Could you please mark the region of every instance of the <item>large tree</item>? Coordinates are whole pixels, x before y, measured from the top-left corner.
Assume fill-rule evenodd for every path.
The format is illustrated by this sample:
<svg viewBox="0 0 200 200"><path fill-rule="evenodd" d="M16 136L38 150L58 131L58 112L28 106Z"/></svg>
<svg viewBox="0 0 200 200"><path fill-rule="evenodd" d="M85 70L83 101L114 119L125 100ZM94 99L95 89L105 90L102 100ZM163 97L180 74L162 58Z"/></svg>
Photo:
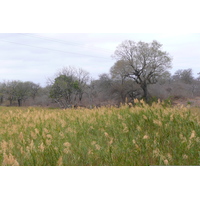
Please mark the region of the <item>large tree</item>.
<svg viewBox="0 0 200 200"><path fill-rule="evenodd" d="M127 40L126 40L119 45L116 50L113 57L118 61L119 61L123 62L123 66L125 66L123 70L124 76L131 78L138 84L139 84L142 89L144 93L144 98L147 102L148 100L148 84L155 84L161 76L165 73L166 73L167 69L171 68L171 61L172 59L167 52L161 50L162 45L156 41L154 40L153 42L149 43L141 42L141 41L137 43L133 41Z"/></svg>

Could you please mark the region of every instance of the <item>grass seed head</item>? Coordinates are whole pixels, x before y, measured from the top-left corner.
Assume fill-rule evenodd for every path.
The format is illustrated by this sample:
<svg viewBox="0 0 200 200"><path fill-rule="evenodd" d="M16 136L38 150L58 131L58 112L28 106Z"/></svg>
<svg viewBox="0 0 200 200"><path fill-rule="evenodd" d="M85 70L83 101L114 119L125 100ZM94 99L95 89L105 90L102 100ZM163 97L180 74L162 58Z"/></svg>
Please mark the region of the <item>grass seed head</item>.
<svg viewBox="0 0 200 200"><path fill-rule="evenodd" d="M182 157L184 158L182 159L186 159L184 160L188 159L188 157L185 153Z"/></svg>
<svg viewBox="0 0 200 200"><path fill-rule="evenodd" d="M63 160L62 156L58 159L57 164L57 166L62 166L63 164Z"/></svg>
<svg viewBox="0 0 200 200"><path fill-rule="evenodd" d="M162 122L159 120L155 119L154 118L153 123L161 127L162 126Z"/></svg>
<svg viewBox="0 0 200 200"><path fill-rule="evenodd" d="M64 137L64 133L60 132L59 135L61 138L62 140Z"/></svg>
<svg viewBox="0 0 200 200"><path fill-rule="evenodd" d="M64 148L63 151L65 154L69 154L71 152L69 148Z"/></svg>
<svg viewBox="0 0 200 200"><path fill-rule="evenodd" d="M22 142L24 139L24 137L22 132L20 132L19 137L19 138Z"/></svg>
<svg viewBox="0 0 200 200"><path fill-rule="evenodd" d="M112 145L114 139L112 137L108 143L110 145Z"/></svg>
<svg viewBox="0 0 200 200"><path fill-rule="evenodd" d="M168 161L172 161L172 156L169 152L167 155L167 158L170 160Z"/></svg>
<svg viewBox="0 0 200 200"><path fill-rule="evenodd" d="M99 150L101 149L100 145L96 144L95 143L95 147L98 151Z"/></svg>
<svg viewBox="0 0 200 200"><path fill-rule="evenodd" d="M52 141L51 139L46 139L46 143L49 147L51 145Z"/></svg>
<svg viewBox="0 0 200 200"><path fill-rule="evenodd" d="M25 154L24 149L21 145L20 150L20 152L22 155Z"/></svg>
<svg viewBox="0 0 200 200"><path fill-rule="evenodd" d="M33 131L31 132L31 136L33 139L37 139L37 133Z"/></svg>
<svg viewBox="0 0 200 200"><path fill-rule="evenodd" d="M36 134L39 134L39 131L36 127L34 130Z"/></svg>
<svg viewBox="0 0 200 200"><path fill-rule="evenodd" d="M169 161L166 159L165 158L164 163L165 165L169 165Z"/></svg>
<svg viewBox="0 0 200 200"><path fill-rule="evenodd" d="M137 130L137 131L141 132L142 130L140 126L138 124L136 128Z"/></svg>
<svg viewBox="0 0 200 200"><path fill-rule="evenodd" d="M9 140L8 142L9 146L9 149L12 149L14 146L13 142L11 141L13 140Z"/></svg>
<svg viewBox="0 0 200 200"><path fill-rule="evenodd" d="M149 139L149 136L148 135L144 135L143 139Z"/></svg>
<svg viewBox="0 0 200 200"><path fill-rule="evenodd" d="M31 140L30 146L30 150L31 150L35 149L35 146L33 140Z"/></svg>
<svg viewBox="0 0 200 200"><path fill-rule="evenodd" d="M3 140L1 143L1 147L4 153L8 148L8 143L7 142Z"/></svg>
<svg viewBox="0 0 200 200"><path fill-rule="evenodd" d="M95 145L96 143L96 141L92 141L91 144L91 145Z"/></svg>
<svg viewBox="0 0 200 200"><path fill-rule="evenodd" d="M52 140L52 135L48 134L47 133L46 138L47 138L51 140Z"/></svg>
<svg viewBox="0 0 200 200"><path fill-rule="evenodd" d="M109 134L106 132L104 133L105 137L108 137L109 139Z"/></svg>
<svg viewBox="0 0 200 200"><path fill-rule="evenodd" d="M147 120L148 119L146 115L143 115L143 119Z"/></svg>
<svg viewBox="0 0 200 200"><path fill-rule="evenodd" d="M63 145L63 146L68 147L72 146L71 145L71 143L67 142L66 141Z"/></svg>
<svg viewBox="0 0 200 200"><path fill-rule="evenodd" d="M159 157L160 155L160 151L157 147L154 151L153 149L153 157Z"/></svg>
<svg viewBox="0 0 200 200"><path fill-rule="evenodd" d="M88 151L88 155L93 155L93 152L90 148Z"/></svg>
<svg viewBox="0 0 200 200"><path fill-rule="evenodd" d="M190 140L196 137L196 132L193 130L190 137Z"/></svg>
<svg viewBox="0 0 200 200"><path fill-rule="evenodd" d="M43 142L42 142L39 147L40 151L43 152L45 148Z"/></svg>
<svg viewBox="0 0 200 200"><path fill-rule="evenodd" d="M140 102L139 101L138 99L134 99L134 102L135 104Z"/></svg>
<svg viewBox="0 0 200 200"><path fill-rule="evenodd" d="M128 133L129 131L128 127L127 127L126 123L122 123L123 127L123 131L124 133Z"/></svg>
<svg viewBox="0 0 200 200"><path fill-rule="evenodd" d="M119 114L117 115L119 120L123 119L123 117Z"/></svg>
<svg viewBox="0 0 200 200"><path fill-rule="evenodd" d="M12 154L6 155L8 154L4 154L3 159L2 165L5 166L19 166L19 164L15 158Z"/></svg>

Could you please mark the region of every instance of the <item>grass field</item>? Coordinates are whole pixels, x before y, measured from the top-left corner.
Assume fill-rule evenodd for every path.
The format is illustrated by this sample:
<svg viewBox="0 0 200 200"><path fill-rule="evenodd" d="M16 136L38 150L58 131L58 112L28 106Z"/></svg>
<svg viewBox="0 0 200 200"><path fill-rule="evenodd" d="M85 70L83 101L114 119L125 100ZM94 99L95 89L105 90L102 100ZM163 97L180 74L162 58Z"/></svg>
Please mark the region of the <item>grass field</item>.
<svg viewBox="0 0 200 200"><path fill-rule="evenodd" d="M81 109L69 109L63 110L59 109L31 108L16 108L0 107L0 165L41 166L53 166L57 165L72 166L127 166L170 165L174 166L179 165L200 165L200 108L194 108L192 109L179 106L175 107L165 106L162 102L154 103L150 106L141 101L135 100L136 106L126 105L119 108L112 107L91 109L79 108Z"/></svg>

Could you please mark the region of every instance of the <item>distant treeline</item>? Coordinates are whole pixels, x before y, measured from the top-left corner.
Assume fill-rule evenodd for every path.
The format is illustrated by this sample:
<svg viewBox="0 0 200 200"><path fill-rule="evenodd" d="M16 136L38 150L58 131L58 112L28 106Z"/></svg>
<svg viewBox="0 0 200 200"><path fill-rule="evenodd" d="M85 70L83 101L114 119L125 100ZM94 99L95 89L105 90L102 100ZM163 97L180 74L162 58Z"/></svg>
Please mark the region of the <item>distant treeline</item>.
<svg viewBox="0 0 200 200"><path fill-rule="evenodd" d="M181 69L176 71L173 75L167 70L171 68L172 59L170 55L161 49L162 45L155 40L151 43L128 41L128 40L121 43L117 48L113 56L116 60L109 73L100 74L98 79L93 79L87 71L73 67L65 67L56 74L54 78L49 78L48 83L46 87L42 87L38 84L29 81L27 82L17 81L19 80L5 81L0 84L0 104L4 106L45 106L66 108L74 106L81 106L90 107L106 105L114 105L127 102L131 102L135 99L143 99L147 102L150 102L156 99L193 98L200 95L200 72L196 78L195 78L191 69Z"/></svg>

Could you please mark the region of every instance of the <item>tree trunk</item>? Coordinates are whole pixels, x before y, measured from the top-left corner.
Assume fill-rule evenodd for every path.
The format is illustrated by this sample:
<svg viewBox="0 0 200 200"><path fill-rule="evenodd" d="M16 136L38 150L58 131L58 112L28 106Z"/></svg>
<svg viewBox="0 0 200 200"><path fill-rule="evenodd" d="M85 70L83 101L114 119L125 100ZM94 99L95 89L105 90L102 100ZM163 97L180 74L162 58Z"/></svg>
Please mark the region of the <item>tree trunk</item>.
<svg viewBox="0 0 200 200"><path fill-rule="evenodd" d="M3 102L3 96L1 96L0 99L0 104L4 103Z"/></svg>
<svg viewBox="0 0 200 200"><path fill-rule="evenodd" d="M120 102L124 104L126 100L126 93L125 95L123 91L120 92L121 100L123 102Z"/></svg>
<svg viewBox="0 0 200 200"><path fill-rule="evenodd" d="M10 106L12 106L12 103L13 99L11 98L9 99L10 103Z"/></svg>
<svg viewBox="0 0 200 200"><path fill-rule="evenodd" d="M18 105L20 108L21 104L21 99L18 99Z"/></svg>
<svg viewBox="0 0 200 200"><path fill-rule="evenodd" d="M144 95L143 95L145 102L148 102L149 98L148 99L148 94L147 85L145 81L142 85L141 83L141 88L143 89Z"/></svg>

